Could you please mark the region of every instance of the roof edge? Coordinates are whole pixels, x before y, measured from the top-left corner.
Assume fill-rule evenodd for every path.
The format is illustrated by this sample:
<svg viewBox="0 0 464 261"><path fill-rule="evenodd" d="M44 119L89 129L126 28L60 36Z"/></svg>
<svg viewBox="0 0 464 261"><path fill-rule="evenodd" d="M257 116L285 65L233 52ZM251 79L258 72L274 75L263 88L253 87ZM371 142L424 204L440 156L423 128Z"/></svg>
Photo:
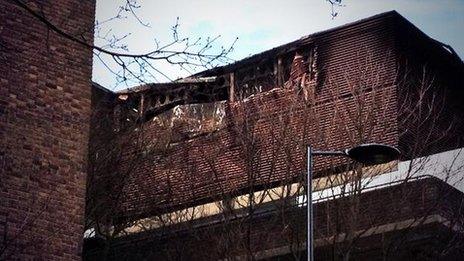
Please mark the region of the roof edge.
<svg viewBox="0 0 464 261"><path fill-rule="evenodd" d="M104 91L102 92L114 94L115 92L101 85L94 81L91 82L92 87L94 87L99 90Z"/></svg>

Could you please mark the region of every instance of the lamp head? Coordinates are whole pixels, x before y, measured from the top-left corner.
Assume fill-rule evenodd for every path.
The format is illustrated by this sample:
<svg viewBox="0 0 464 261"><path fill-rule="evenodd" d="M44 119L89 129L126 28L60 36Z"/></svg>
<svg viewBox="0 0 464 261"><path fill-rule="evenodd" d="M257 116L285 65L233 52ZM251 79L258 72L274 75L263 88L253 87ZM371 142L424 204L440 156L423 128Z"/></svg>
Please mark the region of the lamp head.
<svg viewBox="0 0 464 261"><path fill-rule="evenodd" d="M382 144L370 143L368 144L362 144L352 148L345 151L346 155L355 161L369 165L372 165L386 163L398 159L400 155L400 151L394 147L388 145Z"/></svg>

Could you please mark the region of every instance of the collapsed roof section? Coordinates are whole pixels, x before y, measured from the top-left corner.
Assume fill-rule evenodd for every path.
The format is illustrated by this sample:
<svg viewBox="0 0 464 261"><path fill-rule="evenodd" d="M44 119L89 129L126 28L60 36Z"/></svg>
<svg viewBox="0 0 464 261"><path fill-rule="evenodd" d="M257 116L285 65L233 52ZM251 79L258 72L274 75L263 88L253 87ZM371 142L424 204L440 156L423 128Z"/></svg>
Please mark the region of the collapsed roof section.
<svg viewBox="0 0 464 261"><path fill-rule="evenodd" d="M147 84L123 90L116 92L121 100L127 102L131 108L138 115L133 115L131 119L143 122L150 120L154 117L179 106L190 104L197 104L221 101L237 101L246 99L255 94L268 91L279 86L291 85L295 86L312 85L304 90L306 96L310 95L318 85L322 84L318 79L319 74L325 69L327 60L327 48L339 39L351 36L363 30L370 30L374 24L378 24L387 19L394 19L405 25L420 37L428 40L430 45L439 50L440 55L453 63L458 64L462 67L462 61L451 47L427 36L395 11L390 11L351 23L309 35L294 41L249 57L234 63L204 71L180 80L168 83ZM323 58L319 59L319 52L323 53ZM364 47L355 46L360 49ZM318 46L322 46L321 51ZM321 75L321 79L326 75Z"/></svg>

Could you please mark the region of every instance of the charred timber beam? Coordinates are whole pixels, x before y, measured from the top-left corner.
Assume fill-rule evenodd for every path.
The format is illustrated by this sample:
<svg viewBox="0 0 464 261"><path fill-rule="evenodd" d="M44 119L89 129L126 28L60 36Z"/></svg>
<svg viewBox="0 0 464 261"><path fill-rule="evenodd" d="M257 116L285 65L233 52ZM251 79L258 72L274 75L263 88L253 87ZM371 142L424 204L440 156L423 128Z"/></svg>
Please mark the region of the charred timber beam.
<svg viewBox="0 0 464 261"><path fill-rule="evenodd" d="M234 102L235 100L235 76L234 72L233 72L229 74L229 86L230 84L229 91L229 100L230 102Z"/></svg>

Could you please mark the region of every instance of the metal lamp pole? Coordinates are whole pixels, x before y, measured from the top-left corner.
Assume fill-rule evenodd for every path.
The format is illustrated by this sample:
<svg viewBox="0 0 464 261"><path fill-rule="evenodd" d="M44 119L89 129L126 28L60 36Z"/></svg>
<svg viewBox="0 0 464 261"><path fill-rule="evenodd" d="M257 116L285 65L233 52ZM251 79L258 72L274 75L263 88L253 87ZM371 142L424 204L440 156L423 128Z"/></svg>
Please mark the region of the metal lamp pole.
<svg viewBox="0 0 464 261"><path fill-rule="evenodd" d="M399 158L400 154L399 150L391 146L382 144L371 143L367 144L362 144L352 148L342 151L320 151L314 150L309 144L307 147L307 169L306 188L307 210L307 238L306 242L307 252L308 261L314 261L314 227L312 195L313 163L312 156L343 156L348 157L355 161L369 165L380 164L386 163Z"/></svg>
<svg viewBox="0 0 464 261"><path fill-rule="evenodd" d="M311 146L307 146L307 178L306 188L307 210L307 238L306 242L307 252L307 256L309 261L313 261L314 259L313 253L314 248L313 239L314 241L313 230L314 232L313 225L313 215L312 192L312 156L313 154Z"/></svg>

